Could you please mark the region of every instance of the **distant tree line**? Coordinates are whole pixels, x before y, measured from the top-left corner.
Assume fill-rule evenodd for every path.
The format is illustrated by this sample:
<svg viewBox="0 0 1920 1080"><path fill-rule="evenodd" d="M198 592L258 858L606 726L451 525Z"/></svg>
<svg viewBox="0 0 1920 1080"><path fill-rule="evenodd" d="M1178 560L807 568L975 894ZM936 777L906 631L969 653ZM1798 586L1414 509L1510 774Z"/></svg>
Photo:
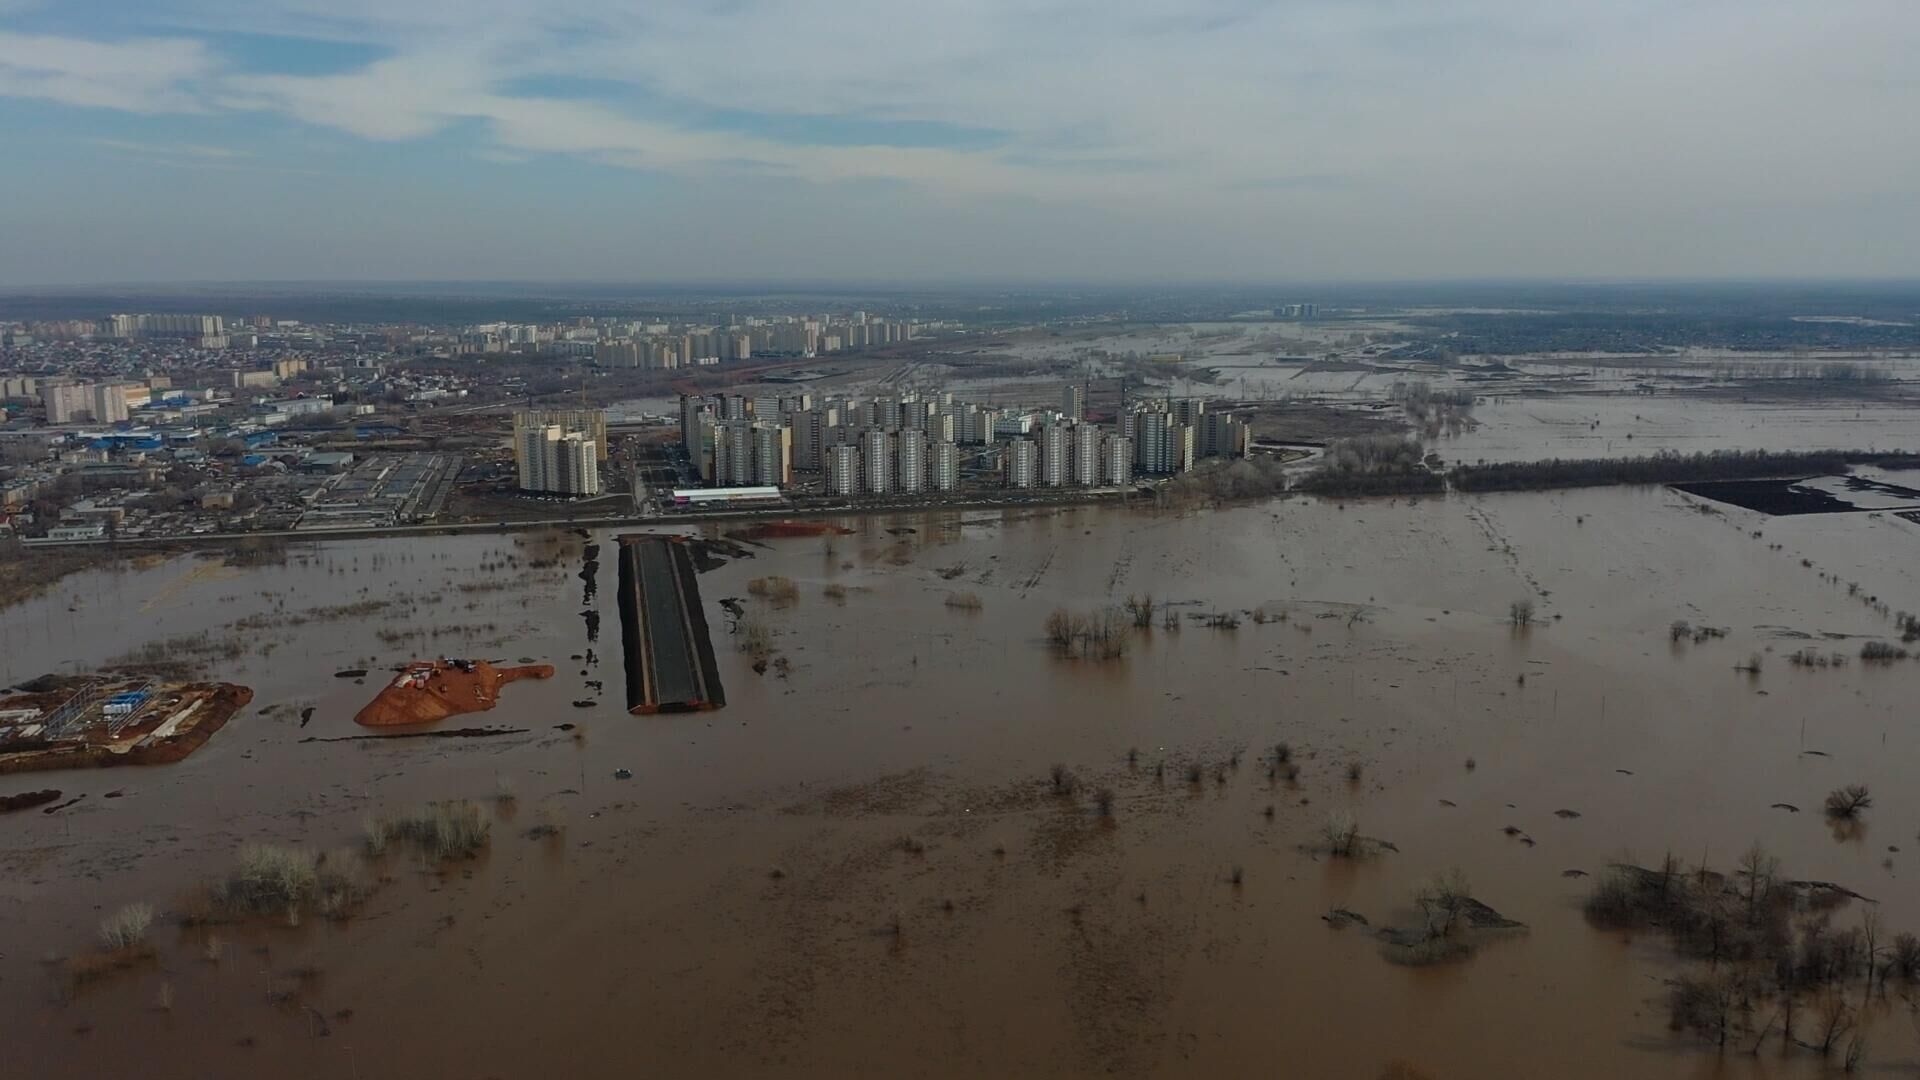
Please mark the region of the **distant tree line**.
<svg viewBox="0 0 1920 1080"><path fill-rule="evenodd" d="M1785 452L1759 451L1716 451L1686 455L1668 451L1645 457L1585 459L1556 459L1457 466L1448 475L1454 490L1473 492L1541 490L1592 486L1653 484L1746 479L1844 471L1850 455L1840 451Z"/></svg>
<svg viewBox="0 0 1920 1080"><path fill-rule="evenodd" d="M1462 355L1520 355L1543 352L1588 352L1652 354L1690 346L1712 346L1738 351L1782 351L1804 349L1912 350L1920 347L1920 330L1903 322L1810 321L1788 317L1750 315L1683 315L1649 312L1562 312L1531 314L1460 313L1409 318L1405 321L1442 340L1447 347Z"/></svg>
<svg viewBox="0 0 1920 1080"><path fill-rule="evenodd" d="M1530 491L1617 485L1645 485L1842 473L1850 466L1863 465L1892 470L1920 469L1920 453L1853 450L1785 451L1717 451L1684 455L1670 450L1639 458L1555 459L1456 466L1444 475L1433 468L1435 460L1423 456L1420 442L1404 437L1374 436L1335 441L1329 448L1321 466L1295 482L1292 490L1328 496L1438 495L1449 487L1462 492Z"/></svg>

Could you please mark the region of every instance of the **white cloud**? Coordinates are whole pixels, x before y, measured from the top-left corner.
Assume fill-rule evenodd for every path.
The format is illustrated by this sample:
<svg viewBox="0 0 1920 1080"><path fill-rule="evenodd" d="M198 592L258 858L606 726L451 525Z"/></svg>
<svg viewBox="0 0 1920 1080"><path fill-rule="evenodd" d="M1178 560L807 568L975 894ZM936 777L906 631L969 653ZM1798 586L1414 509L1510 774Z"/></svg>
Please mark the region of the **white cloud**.
<svg viewBox="0 0 1920 1080"><path fill-rule="evenodd" d="M201 107L191 85L214 70L209 52L199 41L177 38L146 38L110 43L61 36L21 34L0 30L0 96L39 99L67 105L105 108L144 113L196 111Z"/></svg>
<svg viewBox="0 0 1920 1080"><path fill-rule="evenodd" d="M91 138L86 141L94 145L132 153L206 160L227 160L251 157L250 152L233 148L187 143L158 143L112 138Z"/></svg>
<svg viewBox="0 0 1920 1080"><path fill-rule="evenodd" d="M1448 4L1359 0L824 0L155 0L140 16L175 36L108 43L0 32L0 94L137 111L249 110L387 143L470 133L472 155L501 162L553 155L695 178L777 177L816 185L885 180L949 207L1021 200L1148 237L1144 221L1178 225L1150 233L1156 251L1172 241L1241 252L1241 268L1280 246L1405 274L1555 263L1593 271L1660 269L1669 255L1735 239L1738 224L1807 205L1880 208L1890 233L1920 243L1920 145L1902 127L1920 103L1907 58L1920 51L1920 5L1901 0L1449 0ZM196 37L237 30L374 46L382 58L328 75L243 71L245 55L223 68ZM941 145L942 127L996 134ZM915 145L889 145L898 124L915 125Z"/></svg>

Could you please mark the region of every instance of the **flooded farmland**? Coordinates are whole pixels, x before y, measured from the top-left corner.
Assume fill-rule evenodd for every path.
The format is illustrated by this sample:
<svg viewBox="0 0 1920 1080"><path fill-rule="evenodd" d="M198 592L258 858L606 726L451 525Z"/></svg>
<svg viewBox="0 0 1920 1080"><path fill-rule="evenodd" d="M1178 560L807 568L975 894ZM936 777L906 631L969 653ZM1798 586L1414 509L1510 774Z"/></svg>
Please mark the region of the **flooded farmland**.
<svg viewBox="0 0 1920 1080"><path fill-rule="evenodd" d="M0 1006L11 1019L7 1069L23 1076L528 1076L567 1061L581 1075L1240 1075L1271 1060L1297 1076L1372 1077L1397 1060L1432 1076L1813 1076L1838 1063L1806 1049L1727 1053L1668 1025L1667 981L1705 965L1678 958L1661 933L1596 930L1581 906L1611 862L1653 866L1667 854L1726 873L1758 841L1792 877L1859 893L1830 913L1836 931L1876 911L1888 932L1920 930L1920 795L1908 776L1919 752L1920 661L1857 660L1864 643L1899 641L1895 614L1920 610L1920 524L1877 512L1772 517L1661 488L1407 500L1280 500L1184 514L1087 508L848 517L845 534L750 539L699 580L727 708L699 714L627 716L616 649L589 637L618 618L616 597L577 578L590 537L567 533L296 545L285 566L227 567L212 557L75 577L0 622L5 681L90 669L159 641L256 698L191 759L169 767L0 778L0 796L53 783L82 802L0 819ZM441 864L399 850L370 859L376 888L348 918L266 918L182 927L169 916L251 842L356 849L370 817L448 798L478 800L492 825L480 857ZM489 738L340 741L394 664L439 655L555 665L554 679L516 684L483 717ZM1409 964L1371 931L1418 921L1417 889L1456 868L1477 900L1517 923L1445 963ZM160 909L152 961L76 986L58 961L93 948L102 918L134 901ZM1872 1068L1910 1067L1920 1054L1906 983L1852 986ZM1046 639L1052 612L1095 613L1151 594L1157 610L1145 627L1123 626L1117 656L1066 657ZM1828 790L1869 785L1873 806L1846 823L1821 814ZM1364 859L1329 854L1327 823L1343 814L1371 844ZM1491 456L1525 424L1486 423L1481 452ZM1790 659L1809 649L1855 660L1817 667ZM1471 460L1467 435L1441 452Z"/></svg>

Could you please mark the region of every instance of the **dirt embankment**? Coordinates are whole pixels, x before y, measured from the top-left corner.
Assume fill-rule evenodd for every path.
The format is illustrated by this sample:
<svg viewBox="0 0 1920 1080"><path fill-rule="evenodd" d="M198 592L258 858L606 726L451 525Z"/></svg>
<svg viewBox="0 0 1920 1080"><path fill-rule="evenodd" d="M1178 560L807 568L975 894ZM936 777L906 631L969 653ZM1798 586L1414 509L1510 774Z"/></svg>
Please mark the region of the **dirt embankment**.
<svg viewBox="0 0 1920 1080"><path fill-rule="evenodd" d="M373 727L406 726L436 722L454 715L490 710L497 704L500 686L524 678L550 679L556 670L550 665L538 664L499 668L485 661L444 661L440 662L415 662L408 665L354 718L358 725Z"/></svg>
<svg viewBox="0 0 1920 1080"><path fill-rule="evenodd" d="M728 538L749 542L780 538L802 538L832 535L850 535L853 530L823 521L776 521L756 524L725 532Z"/></svg>
<svg viewBox="0 0 1920 1080"><path fill-rule="evenodd" d="M53 744L10 747L10 753L0 757L0 775L55 769L168 764L183 760L202 746L254 697L251 688L230 684L196 684L181 688L182 708L192 710L174 733L153 739L144 739L129 749L117 751L108 745L89 743Z"/></svg>
<svg viewBox="0 0 1920 1080"><path fill-rule="evenodd" d="M58 800L63 792L57 789L47 789L8 796L0 796L0 813L7 813L36 807Z"/></svg>

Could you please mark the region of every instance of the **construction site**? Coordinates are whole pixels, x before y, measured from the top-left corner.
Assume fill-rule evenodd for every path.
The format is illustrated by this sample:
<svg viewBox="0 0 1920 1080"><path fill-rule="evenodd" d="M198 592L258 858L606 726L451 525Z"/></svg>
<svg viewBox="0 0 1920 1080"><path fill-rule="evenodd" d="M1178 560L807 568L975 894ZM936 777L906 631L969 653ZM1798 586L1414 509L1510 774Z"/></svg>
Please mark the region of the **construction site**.
<svg viewBox="0 0 1920 1080"><path fill-rule="evenodd" d="M21 687L21 692L0 700L0 774L50 769L175 762L194 752L253 698L247 687L213 683L164 683L145 676L47 676Z"/></svg>

